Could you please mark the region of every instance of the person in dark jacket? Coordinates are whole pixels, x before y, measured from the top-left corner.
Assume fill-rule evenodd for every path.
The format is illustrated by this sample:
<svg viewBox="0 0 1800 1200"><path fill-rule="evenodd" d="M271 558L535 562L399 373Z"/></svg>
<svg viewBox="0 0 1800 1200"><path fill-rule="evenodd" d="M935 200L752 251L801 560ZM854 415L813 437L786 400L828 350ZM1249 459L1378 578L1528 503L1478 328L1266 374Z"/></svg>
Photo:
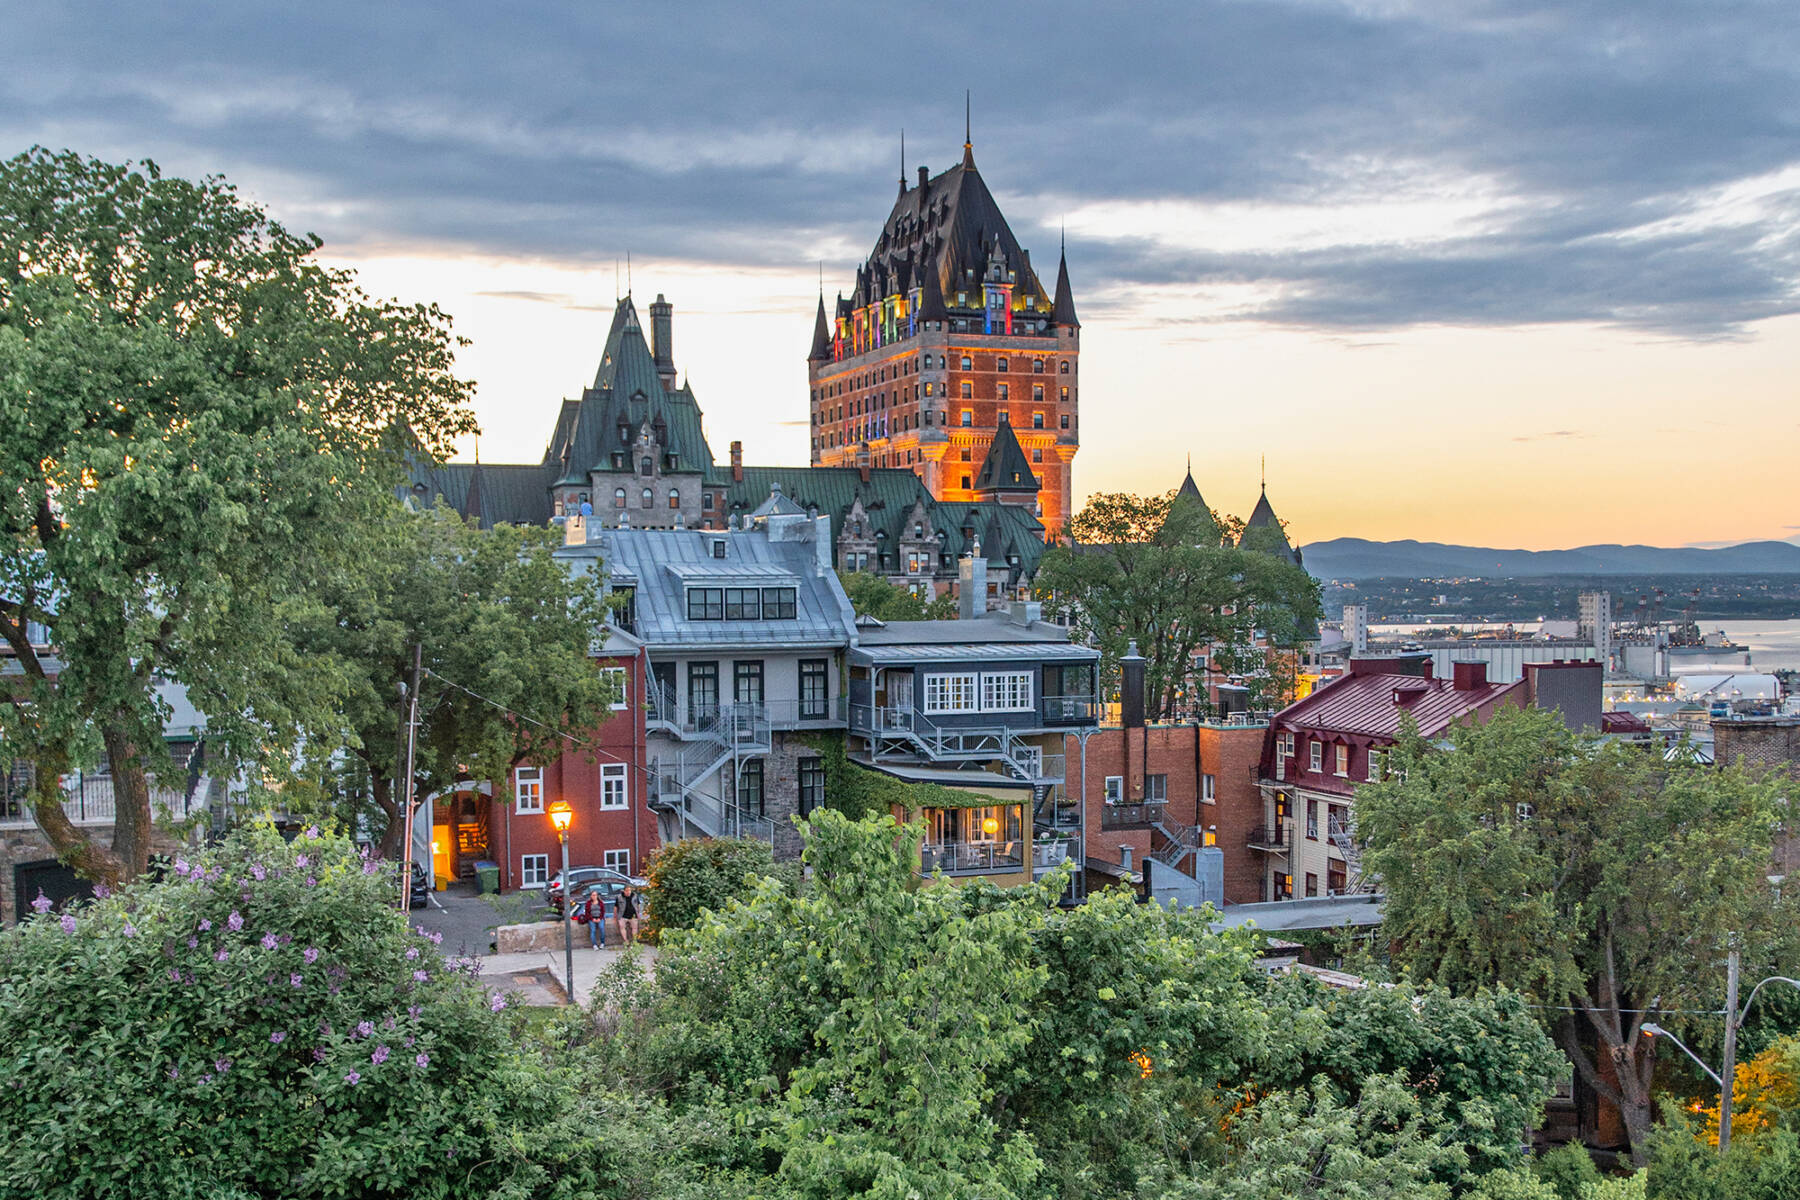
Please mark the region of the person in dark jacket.
<svg viewBox="0 0 1800 1200"><path fill-rule="evenodd" d="M643 899L635 887L627 886L621 893L618 903L618 915L622 944L631 945L637 941L640 916Z"/></svg>

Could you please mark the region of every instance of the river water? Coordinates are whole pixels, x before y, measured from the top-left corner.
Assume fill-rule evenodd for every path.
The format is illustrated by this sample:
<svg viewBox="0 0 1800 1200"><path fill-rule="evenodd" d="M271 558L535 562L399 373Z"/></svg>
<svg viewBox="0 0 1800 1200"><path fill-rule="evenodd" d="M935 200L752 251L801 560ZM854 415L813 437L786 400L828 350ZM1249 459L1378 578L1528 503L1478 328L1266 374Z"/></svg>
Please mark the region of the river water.
<svg viewBox="0 0 1800 1200"><path fill-rule="evenodd" d="M1700 629L1707 634L1720 630L1750 654L1750 670L1767 672L1783 668L1800 670L1800 620L1723 620L1700 621ZM1745 669L1743 652L1732 654L1683 656L1677 661L1680 673L1718 669L1728 671ZM1368 628L1373 636L1388 635L1442 633L1445 626L1420 624L1372 625ZM1515 622L1512 627L1524 636L1538 630L1537 622ZM1465 631L1505 628L1501 624L1483 625L1464 624L1458 627Z"/></svg>

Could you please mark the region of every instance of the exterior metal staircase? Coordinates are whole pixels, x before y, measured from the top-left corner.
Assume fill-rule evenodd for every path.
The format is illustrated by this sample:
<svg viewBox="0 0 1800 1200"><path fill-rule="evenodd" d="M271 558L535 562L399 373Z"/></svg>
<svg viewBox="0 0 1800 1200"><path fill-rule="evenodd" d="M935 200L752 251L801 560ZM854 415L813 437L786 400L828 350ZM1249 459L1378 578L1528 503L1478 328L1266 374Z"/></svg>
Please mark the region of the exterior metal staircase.
<svg viewBox="0 0 1800 1200"><path fill-rule="evenodd" d="M1344 895L1360 895L1373 894L1374 889L1371 881L1363 874L1360 858L1360 849L1349 822L1331 822L1328 828L1328 835L1331 842L1344 857L1346 869L1345 887L1337 894Z"/></svg>
<svg viewBox="0 0 1800 1200"><path fill-rule="evenodd" d="M1028 746L1006 726L944 726L913 710L894 707L852 706L852 727L867 730L872 760L888 757L923 758L931 762L959 766L975 763L998 762L1012 778L1038 785L1062 783L1065 773L1065 755L1039 755L1035 746Z"/></svg>
<svg viewBox="0 0 1800 1200"><path fill-rule="evenodd" d="M1196 872L1186 863L1204 844L1203 834L1198 827L1184 824L1165 814L1152 823L1152 843L1149 853L1152 858L1164 865L1191 875Z"/></svg>
<svg viewBox="0 0 1800 1200"><path fill-rule="evenodd" d="M743 810L735 801L745 762L768 755L772 746L772 728L764 705L734 703L682 713L660 689L651 687L649 722L676 734L686 744L673 758L657 757L649 769L649 806L663 816L672 819L683 834L690 830L709 837L734 836L774 842L774 823L764 816ZM721 782L728 768L732 785L727 796ZM721 780L715 794L702 786L715 778Z"/></svg>

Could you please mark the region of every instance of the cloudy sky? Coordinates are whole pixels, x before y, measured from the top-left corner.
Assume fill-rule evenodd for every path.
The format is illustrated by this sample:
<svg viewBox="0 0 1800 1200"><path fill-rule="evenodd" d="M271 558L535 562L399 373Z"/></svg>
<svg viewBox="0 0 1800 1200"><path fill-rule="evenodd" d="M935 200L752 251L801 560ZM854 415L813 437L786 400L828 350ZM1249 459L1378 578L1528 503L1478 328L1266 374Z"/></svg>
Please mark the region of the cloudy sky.
<svg viewBox="0 0 1800 1200"><path fill-rule="evenodd" d="M1160 490L1178 483L1186 457L1214 507L1246 514L1266 455L1270 495L1300 541L1347 535L1545 547L1612 541L1670 544L1794 536L1800 512L1791 499L1800 412L1800 4L1570 0L1540 5L1433 0L863 5L536 3L0 3L0 153L39 143L111 159L151 157L178 174L224 173L290 226L316 231L372 291L443 303L473 342L461 363L478 382L484 460L536 460L558 401L591 378L626 254L639 298L665 292L676 306L676 355L698 391L716 453L741 438L751 462L806 459L806 354L821 268L827 293L846 286L894 198L904 128L908 174L952 165L961 151L964 87L973 90L975 156L1017 234L1042 268L1064 227L1083 330L1083 443L1076 490Z"/></svg>

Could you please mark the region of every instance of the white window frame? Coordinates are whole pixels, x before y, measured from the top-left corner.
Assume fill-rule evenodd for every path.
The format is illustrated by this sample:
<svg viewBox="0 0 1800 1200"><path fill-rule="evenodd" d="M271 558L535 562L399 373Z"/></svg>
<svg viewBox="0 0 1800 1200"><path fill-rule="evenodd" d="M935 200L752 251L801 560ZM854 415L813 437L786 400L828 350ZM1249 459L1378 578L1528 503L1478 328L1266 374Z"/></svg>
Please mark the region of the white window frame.
<svg viewBox="0 0 1800 1200"><path fill-rule="evenodd" d="M522 854L520 860L520 887L524 889L540 889L546 887L549 879L549 855L545 853L538 854Z"/></svg>
<svg viewBox="0 0 1800 1200"><path fill-rule="evenodd" d="M542 769L535 767L520 767L515 769L515 811L519 814L543 813L544 809Z"/></svg>
<svg viewBox="0 0 1800 1200"><path fill-rule="evenodd" d="M1309 770L1316 773L1322 771L1323 755L1323 743L1319 738L1309 739Z"/></svg>
<svg viewBox="0 0 1800 1200"><path fill-rule="evenodd" d="M1381 782L1384 754L1379 750L1372 749L1367 752L1367 767L1366 776L1368 782Z"/></svg>
<svg viewBox="0 0 1800 1200"><path fill-rule="evenodd" d="M610 707L614 711L627 710L630 706L630 673L626 667L603 667L601 673L618 686L618 698L612 702Z"/></svg>
<svg viewBox="0 0 1800 1200"><path fill-rule="evenodd" d="M1103 801L1109 805L1117 805L1123 803L1124 795L1124 780L1122 776L1108 776L1104 778L1103 791Z"/></svg>
<svg viewBox="0 0 1800 1200"><path fill-rule="evenodd" d="M629 808L629 788L627 763L601 763L600 768L600 809L607 811L623 810Z"/></svg>
<svg viewBox="0 0 1800 1200"><path fill-rule="evenodd" d="M1034 706L1033 671L984 672L981 676L981 712L1018 712L1031 711Z"/></svg>
<svg viewBox="0 0 1800 1200"><path fill-rule="evenodd" d="M975 672L958 672L954 673L931 673L923 676L924 713L931 714L971 713L980 711L980 675Z"/></svg>
<svg viewBox="0 0 1800 1200"><path fill-rule="evenodd" d="M1209 773L1203 773L1201 777L1201 799L1203 803L1216 804L1216 775Z"/></svg>
<svg viewBox="0 0 1800 1200"><path fill-rule="evenodd" d="M1147 773L1144 779L1145 801L1150 802L1162 801L1166 803L1168 778L1166 773Z"/></svg>
<svg viewBox="0 0 1800 1200"><path fill-rule="evenodd" d="M605 850L603 854L602 866L629 876L631 872L631 850L627 848Z"/></svg>
<svg viewBox="0 0 1800 1200"><path fill-rule="evenodd" d="M1350 748L1344 744L1339 744L1334 747L1334 774L1339 777L1348 777L1350 761Z"/></svg>

